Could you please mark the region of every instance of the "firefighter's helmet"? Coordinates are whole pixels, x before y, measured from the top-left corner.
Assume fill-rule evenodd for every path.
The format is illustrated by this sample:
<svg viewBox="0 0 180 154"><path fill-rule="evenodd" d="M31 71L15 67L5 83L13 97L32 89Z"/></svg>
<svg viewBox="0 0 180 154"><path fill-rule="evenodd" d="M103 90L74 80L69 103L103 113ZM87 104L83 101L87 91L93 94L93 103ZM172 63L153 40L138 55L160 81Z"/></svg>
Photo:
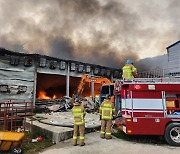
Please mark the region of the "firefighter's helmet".
<svg viewBox="0 0 180 154"><path fill-rule="evenodd" d="M110 99L110 95L108 93L105 97L106 99Z"/></svg>
<svg viewBox="0 0 180 154"><path fill-rule="evenodd" d="M127 61L126 59L126 64L132 64L134 62L130 59L128 59Z"/></svg>
<svg viewBox="0 0 180 154"><path fill-rule="evenodd" d="M74 100L74 105L80 105L81 103L81 102L80 98L76 97Z"/></svg>

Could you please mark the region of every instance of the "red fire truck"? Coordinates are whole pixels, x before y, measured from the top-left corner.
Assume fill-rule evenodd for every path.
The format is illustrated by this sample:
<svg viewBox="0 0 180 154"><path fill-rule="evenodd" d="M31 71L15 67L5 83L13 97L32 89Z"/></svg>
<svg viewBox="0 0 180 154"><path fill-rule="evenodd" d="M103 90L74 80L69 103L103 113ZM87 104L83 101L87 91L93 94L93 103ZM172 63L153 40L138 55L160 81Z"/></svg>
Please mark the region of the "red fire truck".
<svg viewBox="0 0 180 154"><path fill-rule="evenodd" d="M160 79L142 79L139 78L130 80L123 81L119 81L119 84L115 84L116 93L115 94L115 101L116 109L118 108L119 112L122 116L116 119L116 124L120 130L129 135L160 135L164 136L165 140L171 145L180 146L180 79L175 78L171 79L172 78Z"/></svg>

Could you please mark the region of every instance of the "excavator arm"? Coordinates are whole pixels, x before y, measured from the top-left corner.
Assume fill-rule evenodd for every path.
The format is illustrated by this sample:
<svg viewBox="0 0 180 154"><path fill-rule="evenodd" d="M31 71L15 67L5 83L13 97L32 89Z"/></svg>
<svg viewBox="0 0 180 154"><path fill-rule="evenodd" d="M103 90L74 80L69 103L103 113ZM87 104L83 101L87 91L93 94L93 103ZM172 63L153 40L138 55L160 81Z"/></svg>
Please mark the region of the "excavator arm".
<svg viewBox="0 0 180 154"><path fill-rule="evenodd" d="M84 89L85 84L88 83L94 82L96 84L100 84L100 85L113 83L107 78L101 77L88 77L88 74L84 74L83 76L82 74L81 80L78 86L77 91L75 95L78 96L80 96L82 93Z"/></svg>
<svg viewBox="0 0 180 154"><path fill-rule="evenodd" d="M76 95L79 96L81 95L84 89L84 85L85 85L87 78L88 80L88 76L89 75L86 74L82 75L80 83L79 83Z"/></svg>

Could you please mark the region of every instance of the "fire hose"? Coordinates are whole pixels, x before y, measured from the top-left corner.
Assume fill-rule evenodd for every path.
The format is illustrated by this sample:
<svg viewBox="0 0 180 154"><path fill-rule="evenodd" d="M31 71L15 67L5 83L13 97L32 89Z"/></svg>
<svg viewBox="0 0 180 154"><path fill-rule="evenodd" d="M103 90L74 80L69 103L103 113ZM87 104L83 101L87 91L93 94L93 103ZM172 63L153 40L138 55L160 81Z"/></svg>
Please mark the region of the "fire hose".
<svg viewBox="0 0 180 154"><path fill-rule="evenodd" d="M120 115L113 117L112 121L113 120L114 120L118 118L122 117L122 115Z"/></svg>
<svg viewBox="0 0 180 154"><path fill-rule="evenodd" d="M67 127L72 128L75 126L72 124L60 124L47 122L43 121L39 119L37 119L38 122L49 125L57 126L62 127ZM122 115L120 115L113 117L112 121L113 120L114 120L118 118L122 117Z"/></svg>

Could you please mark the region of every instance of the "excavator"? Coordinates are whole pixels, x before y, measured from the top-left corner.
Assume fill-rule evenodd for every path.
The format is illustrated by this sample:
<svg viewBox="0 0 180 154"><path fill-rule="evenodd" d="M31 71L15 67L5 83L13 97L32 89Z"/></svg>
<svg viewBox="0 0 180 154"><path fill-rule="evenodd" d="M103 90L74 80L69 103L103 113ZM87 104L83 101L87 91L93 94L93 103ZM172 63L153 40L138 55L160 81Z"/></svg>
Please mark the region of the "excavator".
<svg viewBox="0 0 180 154"><path fill-rule="evenodd" d="M112 83L108 78L100 77L89 77L88 74L84 74L83 76L82 74L81 80L78 86L77 93L78 97L79 96L82 94L83 94L83 93L85 86L86 83L89 83L89 88L91 85L91 93L92 97L96 97L94 96L99 95L99 89L100 89L102 85L106 84L110 84ZM87 88L86 90L88 90Z"/></svg>
<svg viewBox="0 0 180 154"><path fill-rule="evenodd" d="M100 93L100 89L101 89L103 85L109 85L113 84L108 78L102 77L89 76L88 74L83 74L85 75L82 75L80 82L77 88L77 91L73 94L72 99L73 97L73 101L76 97L91 97L91 99L95 104L96 100L95 98L101 96ZM100 98L99 100L101 101L102 99Z"/></svg>

